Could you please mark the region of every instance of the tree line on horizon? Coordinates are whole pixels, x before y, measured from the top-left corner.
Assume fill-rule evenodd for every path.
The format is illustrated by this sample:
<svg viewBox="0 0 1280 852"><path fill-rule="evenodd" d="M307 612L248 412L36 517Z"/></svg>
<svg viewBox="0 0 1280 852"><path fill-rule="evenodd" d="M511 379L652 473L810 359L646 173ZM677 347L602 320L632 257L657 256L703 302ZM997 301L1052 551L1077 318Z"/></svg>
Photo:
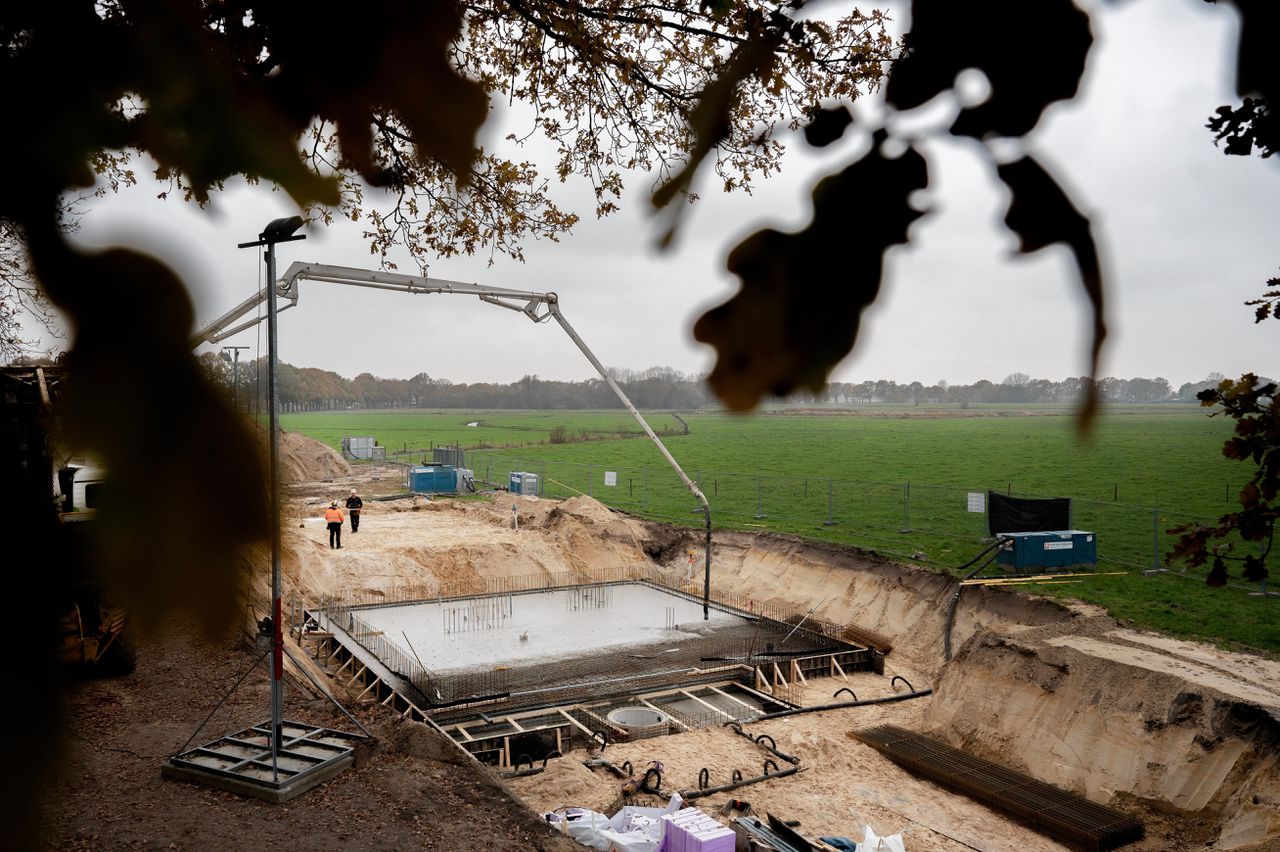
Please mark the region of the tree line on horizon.
<svg viewBox="0 0 1280 852"><path fill-rule="evenodd" d="M352 409L448 408L467 409L602 409L622 407L610 389L598 377L577 381L546 380L530 374L510 383L458 383L420 373L408 379L381 378L366 372L349 379L329 370L279 363L277 370L279 398L284 411L298 412ZM927 385L919 381L902 384L888 379L829 383L819 392L800 391L785 398L795 404L889 404L895 405L1013 403L1078 403L1083 397L1088 377L1069 377L1060 381L1033 378L1025 373L1012 373L998 383L983 379L968 385L940 381ZM609 368L610 374L638 407L649 409L693 409L719 406L703 374L686 374L671 367L652 367L641 370ZM1224 375L1212 372L1202 381L1185 383L1175 389L1166 378L1103 378L1097 383L1100 400L1112 403L1196 402L1198 392L1217 387ZM265 359L243 360L237 368L219 353L206 352L199 356L200 364L215 384L238 399L241 407L265 408Z"/></svg>

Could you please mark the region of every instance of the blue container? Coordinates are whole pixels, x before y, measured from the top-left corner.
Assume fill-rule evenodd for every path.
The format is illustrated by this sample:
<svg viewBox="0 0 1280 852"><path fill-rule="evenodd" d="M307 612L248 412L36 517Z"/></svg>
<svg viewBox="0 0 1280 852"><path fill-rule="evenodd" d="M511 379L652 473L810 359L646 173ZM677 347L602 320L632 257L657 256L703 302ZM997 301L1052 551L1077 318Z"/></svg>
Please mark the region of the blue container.
<svg viewBox="0 0 1280 852"><path fill-rule="evenodd" d="M457 493L457 475L453 465L428 465L412 467L409 472L409 490L415 493Z"/></svg>
<svg viewBox="0 0 1280 852"><path fill-rule="evenodd" d="M523 472L510 472L509 477L509 493L535 496L540 493L538 474Z"/></svg>
<svg viewBox="0 0 1280 852"><path fill-rule="evenodd" d="M1012 549L998 551L997 562L1017 569L1067 567L1075 565L1095 565L1097 560L1097 535L1088 531L1068 530L1064 531L1017 533L1004 535L1013 541Z"/></svg>

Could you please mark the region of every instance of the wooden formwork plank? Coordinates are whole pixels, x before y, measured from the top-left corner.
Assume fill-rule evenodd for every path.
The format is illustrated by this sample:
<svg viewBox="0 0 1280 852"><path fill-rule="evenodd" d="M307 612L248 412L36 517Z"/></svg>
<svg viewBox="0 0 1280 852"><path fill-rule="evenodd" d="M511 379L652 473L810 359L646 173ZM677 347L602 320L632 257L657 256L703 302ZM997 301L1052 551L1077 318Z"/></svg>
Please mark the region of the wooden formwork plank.
<svg viewBox="0 0 1280 852"><path fill-rule="evenodd" d="M799 683L807 685L807 681L804 676L796 659L791 659L791 678L793 683L799 682Z"/></svg>
<svg viewBox="0 0 1280 852"><path fill-rule="evenodd" d="M589 737L594 736L594 732L585 726L571 715L563 708L557 708L557 710L561 715L565 717L567 721L587 735Z"/></svg>
<svg viewBox="0 0 1280 852"><path fill-rule="evenodd" d="M690 727L682 722L673 715L654 705L644 698L640 698L641 703L650 709L667 717L669 721L675 724L683 730L687 731L691 730Z"/></svg>
<svg viewBox="0 0 1280 852"><path fill-rule="evenodd" d="M835 654L831 654L831 663L834 671L839 673L840 677L847 682L849 679L847 675L839 663Z"/></svg>
<svg viewBox="0 0 1280 852"><path fill-rule="evenodd" d="M749 711L755 712L759 709L751 705L726 692L715 685L709 685L709 688L725 698L738 704Z"/></svg>
<svg viewBox="0 0 1280 852"><path fill-rule="evenodd" d="M680 693L700 704L719 715L728 718L732 718L723 711L689 691L681 689Z"/></svg>
<svg viewBox="0 0 1280 852"><path fill-rule="evenodd" d="M382 683L381 679L375 675L373 679L363 691L357 696L356 701L361 701L371 690L375 690L377 686ZM376 693L374 699L376 702Z"/></svg>

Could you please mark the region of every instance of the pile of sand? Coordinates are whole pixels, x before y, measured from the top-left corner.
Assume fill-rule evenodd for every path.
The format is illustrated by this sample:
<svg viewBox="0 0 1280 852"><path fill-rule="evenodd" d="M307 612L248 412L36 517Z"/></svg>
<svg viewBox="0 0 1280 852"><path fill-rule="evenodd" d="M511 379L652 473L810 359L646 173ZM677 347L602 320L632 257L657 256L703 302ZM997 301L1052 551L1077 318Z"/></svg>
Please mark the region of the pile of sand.
<svg viewBox="0 0 1280 852"><path fill-rule="evenodd" d="M583 807L601 811L617 798L621 780L601 769L599 776L580 762L579 755L548 760L544 773L513 779L507 782L525 803L535 811L541 813L552 811L562 807Z"/></svg>
<svg viewBox="0 0 1280 852"><path fill-rule="evenodd" d="M298 433L281 430L280 437L281 482L287 484L319 481L324 482L352 475L351 466L339 453L327 445Z"/></svg>

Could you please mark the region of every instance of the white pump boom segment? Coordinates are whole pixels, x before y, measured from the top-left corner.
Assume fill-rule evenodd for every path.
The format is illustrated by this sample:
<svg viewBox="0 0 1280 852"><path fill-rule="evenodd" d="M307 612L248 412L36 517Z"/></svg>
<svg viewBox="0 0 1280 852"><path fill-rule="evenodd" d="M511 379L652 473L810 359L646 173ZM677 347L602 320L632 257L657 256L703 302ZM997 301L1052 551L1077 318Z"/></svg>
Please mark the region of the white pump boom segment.
<svg viewBox="0 0 1280 852"><path fill-rule="evenodd" d="M557 293L525 291L396 273L305 262L294 262L275 285L276 298L287 299L289 303L277 309L277 313L298 304L298 281L303 280L340 284L414 294L453 294L477 296L482 301L525 314L536 324L554 318L655 445L686 487L699 502L706 521L706 573L704 589L704 618L708 617L711 551L711 514L708 500L695 482L689 478L650 426L561 312ZM204 327L193 339L193 347L205 343L216 343L262 322L264 317L255 317L232 326L267 300L269 290L265 288Z"/></svg>

